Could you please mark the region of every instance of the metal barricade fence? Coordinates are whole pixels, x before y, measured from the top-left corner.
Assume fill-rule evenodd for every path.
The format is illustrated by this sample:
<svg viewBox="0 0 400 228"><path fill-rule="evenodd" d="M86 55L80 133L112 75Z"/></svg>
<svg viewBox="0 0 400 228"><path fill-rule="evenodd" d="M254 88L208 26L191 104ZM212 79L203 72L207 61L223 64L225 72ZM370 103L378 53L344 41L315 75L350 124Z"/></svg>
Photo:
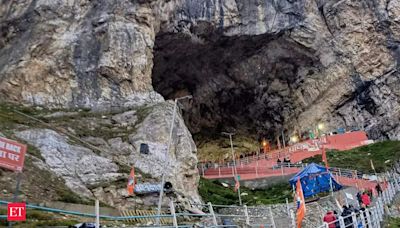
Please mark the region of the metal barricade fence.
<svg viewBox="0 0 400 228"><path fill-rule="evenodd" d="M330 224L339 223L339 228L352 227L360 227L379 228L381 227L381 223L384 219L385 213L385 207L392 202L395 196L400 190L399 181L400 181L399 177L393 177L391 181L388 182L387 186L384 190L381 195L379 195L375 201L375 206L365 209L365 211L361 210L355 214L354 212L350 215L343 217L341 216L335 221L318 226L318 228L328 228Z"/></svg>
<svg viewBox="0 0 400 228"><path fill-rule="evenodd" d="M201 162L198 164L198 168L200 172L200 173L204 173L207 169L214 168L214 169L219 168L227 168L231 167L236 163L237 166L244 165L254 162L258 160L272 159L276 159L288 156L294 152L295 152L295 150L288 148L284 148L286 149L281 149L276 151L272 153L266 153L268 154L262 153L263 154L249 156L235 160L235 163L232 161L222 163L218 163L212 162L214 163Z"/></svg>
<svg viewBox="0 0 400 228"><path fill-rule="evenodd" d="M211 203L194 205L206 212L202 214L186 213L175 213L173 202L171 205L170 214L152 215L134 215L118 216L98 215L102 221L108 220L109 221L121 221L127 223L139 224L134 227L154 227L156 218L161 218L165 221L171 221L167 224L165 223L158 227L166 228L167 227L194 227L184 218L202 218L206 218L202 227L241 227L246 226L255 227L259 226L270 227L276 227L273 221L272 213L261 216L253 215L249 215L247 206L244 206L212 205ZM41 211L88 218L89 220L96 218L96 214L78 212L40 206L29 204L27 204L27 209L32 209ZM233 219L233 224L226 223L223 219ZM9 202L0 200L0 205L8 204ZM223 209L229 208L233 210L224 213ZM0 215L0 219L6 219L7 215ZM260 207L251 207L252 209L256 208L260 210L267 209ZM137 221L145 221L148 225L144 225ZM207 218L209 221L207 224ZM233 213L235 211L238 213Z"/></svg>
<svg viewBox="0 0 400 228"><path fill-rule="evenodd" d="M155 215L129 216L118 216L98 215L101 220L129 221L127 220L146 219L153 220L156 218L168 218L172 224L165 224L161 227L192 227L192 225L187 223L185 218L204 218L210 220L209 224L206 224L202 227L238 227L242 226L255 227L260 226L276 228L275 220L270 207L258 207L236 206L204 204L194 204L191 206L199 207L204 214L184 213L175 213L175 206L171 201L170 208L170 214ZM393 201L395 194L400 191L400 187L399 183L400 179L398 175L386 175L390 177L387 186L379 196L374 201L374 206L365 210L367 212L360 212L351 215L353 223L360 222L363 226L376 227L380 228L380 223L383 219L385 214L385 207ZM84 213L64 210L27 204L27 208L49 212L71 215L93 218L97 216L96 214ZM350 217L340 217L334 222L339 222L341 228L346 227L345 221ZM231 219L233 224L225 224L224 219L227 220ZM330 225L325 223L317 228L327 227ZM9 203L6 201L0 200L0 205ZM253 211L260 210L265 212L257 214ZM4 215L0 215L0 219L7 218Z"/></svg>
<svg viewBox="0 0 400 228"><path fill-rule="evenodd" d="M130 221L143 221L147 222L150 226L154 227L154 222L157 218L161 218L170 221L168 224L165 223L160 226L165 228L168 227L192 227L192 225L183 223L179 224L178 223L179 218L183 218L188 217L194 218L209 217L213 215L206 213L202 214L184 213L176 213L172 209L170 214L152 215L142 215L120 216L98 215L89 213L85 213L74 211L45 207L30 204L26 204L27 210L32 209L45 212L57 213L58 214L69 215L81 218L86 218L85 221L93 219L97 216L104 221L121 221L125 223L130 223ZM6 201L0 200L0 205L5 205L10 203ZM149 227L144 225L140 222L134 227ZM7 219L7 215L0 215L0 219ZM170 206L173 207L173 204Z"/></svg>
<svg viewBox="0 0 400 228"><path fill-rule="evenodd" d="M194 206L202 208L206 208L213 219L213 225L210 227L217 227L221 226L226 227L258 227L262 226L267 227L276 227L274 221L273 215L270 207L247 207L246 205L242 206L226 205L213 205L210 203L206 204L191 204ZM258 209L258 215L253 211ZM261 212L264 211L264 213Z"/></svg>

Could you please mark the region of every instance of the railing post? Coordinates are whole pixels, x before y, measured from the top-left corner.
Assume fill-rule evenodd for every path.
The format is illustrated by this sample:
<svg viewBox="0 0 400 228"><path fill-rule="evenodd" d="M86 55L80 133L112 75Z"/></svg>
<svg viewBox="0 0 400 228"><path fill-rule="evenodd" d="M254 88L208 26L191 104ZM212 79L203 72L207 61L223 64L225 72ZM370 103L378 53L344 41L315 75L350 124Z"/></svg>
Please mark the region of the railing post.
<svg viewBox="0 0 400 228"><path fill-rule="evenodd" d="M288 216L289 218L290 216L290 210L288 200L288 198L284 199L286 200L286 208Z"/></svg>
<svg viewBox="0 0 400 228"><path fill-rule="evenodd" d="M218 175L220 178L221 174L221 170L219 165L218 167Z"/></svg>
<svg viewBox="0 0 400 228"><path fill-rule="evenodd" d="M97 198L95 201L95 207L96 219L95 226L96 228L100 228L100 212L99 201Z"/></svg>
<svg viewBox="0 0 400 228"><path fill-rule="evenodd" d="M257 159L256 164L256 177L258 177L258 169L259 163Z"/></svg>
<svg viewBox="0 0 400 228"><path fill-rule="evenodd" d="M379 228L381 223L379 222L381 222L378 211L378 208L376 208L376 212L377 218L376 223L378 226Z"/></svg>
<svg viewBox="0 0 400 228"><path fill-rule="evenodd" d="M340 228L345 228L345 225L344 220L342 216L339 217L339 222Z"/></svg>
<svg viewBox="0 0 400 228"><path fill-rule="evenodd" d="M281 165L281 171L282 177L284 174L284 169L282 163Z"/></svg>
<svg viewBox="0 0 400 228"><path fill-rule="evenodd" d="M246 225L250 225L250 218L249 218L247 205L244 205L244 211L246 219Z"/></svg>
<svg viewBox="0 0 400 228"><path fill-rule="evenodd" d="M365 221L365 217L363 211L360 211L360 217L361 219L362 227L366 227Z"/></svg>
<svg viewBox="0 0 400 228"><path fill-rule="evenodd" d="M387 186L387 190L386 188L387 196L387 204L390 204L391 200L391 193L390 184L388 181Z"/></svg>
<svg viewBox="0 0 400 228"><path fill-rule="evenodd" d="M382 197L379 197L377 202L379 206L378 209L378 211L379 221L383 221L383 211L384 213L383 204Z"/></svg>
<svg viewBox="0 0 400 228"><path fill-rule="evenodd" d="M365 215L367 222L367 224L370 228L372 226L372 222L370 214L370 210L366 209L365 211Z"/></svg>
<svg viewBox="0 0 400 228"><path fill-rule="evenodd" d="M276 227L273 215L271 207L269 207L269 211L272 227L272 228L276 228Z"/></svg>
<svg viewBox="0 0 400 228"><path fill-rule="evenodd" d="M292 210L290 210L290 215L292 216L290 216L292 224L292 227L295 228L296 228L296 224L294 211Z"/></svg>
<svg viewBox="0 0 400 228"><path fill-rule="evenodd" d="M175 207L173 202L171 199L170 204L170 210L171 214L173 217L173 226L176 228L178 228L177 217L176 218Z"/></svg>
<svg viewBox="0 0 400 228"><path fill-rule="evenodd" d="M214 225L217 226L218 226L218 225L215 213L214 212L211 202L208 202L209 210L213 220Z"/></svg>
<svg viewBox="0 0 400 228"><path fill-rule="evenodd" d="M383 206L385 203L386 205L386 190L387 192L386 188L382 193Z"/></svg>
<svg viewBox="0 0 400 228"><path fill-rule="evenodd" d="M353 212L352 211L351 216L353 224L353 227L358 227L357 218L356 214Z"/></svg>
<svg viewBox="0 0 400 228"><path fill-rule="evenodd" d="M396 193L395 190L394 186L392 182L389 182L390 188L391 189L392 197L391 201L392 201Z"/></svg>
<svg viewBox="0 0 400 228"><path fill-rule="evenodd" d="M395 182L394 183L396 191L400 191L400 186L399 186L397 178L395 176L394 180Z"/></svg>
<svg viewBox="0 0 400 228"><path fill-rule="evenodd" d="M371 227L377 227L376 222L377 219L375 213L376 204L375 206L369 209L369 210L371 214L370 219L371 217Z"/></svg>
<svg viewBox="0 0 400 228"><path fill-rule="evenodd" d="M204 178L205 173L204 166L203 162L201 165L202 169L202 175Z"/></svg>
<svg viewBox="0 0 400 228"><path fill-rule="evenodd" d="M385 191L385 205L390 204L390 196L389 193L390 195L389 190L389 186Z"/></svg>

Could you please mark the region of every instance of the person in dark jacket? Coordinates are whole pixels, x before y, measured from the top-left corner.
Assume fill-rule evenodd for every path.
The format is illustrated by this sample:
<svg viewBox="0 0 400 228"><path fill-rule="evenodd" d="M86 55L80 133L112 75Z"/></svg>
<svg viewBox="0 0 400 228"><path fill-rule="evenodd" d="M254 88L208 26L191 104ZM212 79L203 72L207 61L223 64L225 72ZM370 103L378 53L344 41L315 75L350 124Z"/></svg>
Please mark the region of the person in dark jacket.
<svg viewBox="0 0 400 228"><path fill-rule="evenodd" d="M361 192L358 192L356 196L358 201L361 206L362 202Z"/></svg>
<svg viewBox="0 0 400 228"><path fill-rule="evenodd" d="M382 189L379 183L378 183L375 188L376 188L376 190L379 196L382 194Z"/></svg>
<svg viewBox="0 0 400 228"><path fill-rule="evenodd" d="M345 218L344 219L345 227L348 228L354 228L353 225L353 220L351 216L352 211L350 210L352 209L348 208L345 204L343 207L343 211L341 215L341 216Z"/></svg>
<svg viewBox="0 0 400 228"><path fill-rule="evenodd" d="M337 219L334 214L333 211L328 211L326 215L324 216L323 221L324 222L328 223L329 224L328 227L331 228L336 228L336 225L334 221Z"/></svg>
<svg viewBox="0 0 400 228"><path fill-rule="evenodd" d="M340 228L340 224L339 221L336 221L335 224L336 228ZM336 218L339 218L339 216L336 210L333 211Z"/></svg>

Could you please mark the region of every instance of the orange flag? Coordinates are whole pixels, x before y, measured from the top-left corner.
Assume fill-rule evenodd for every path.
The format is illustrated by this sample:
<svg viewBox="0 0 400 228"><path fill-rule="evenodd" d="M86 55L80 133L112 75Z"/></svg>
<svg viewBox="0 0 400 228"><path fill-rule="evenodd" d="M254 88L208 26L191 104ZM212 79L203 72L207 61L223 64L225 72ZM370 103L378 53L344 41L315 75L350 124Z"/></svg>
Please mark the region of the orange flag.
<svg viewBox="0 0 400 228"><path fill-rule="evenodd" d="M127 187L128 193L129 195L133 195L134 194L134 190L136 182L135 177L134 167L132 167L129 178L128 179Z"/></svg>
<svg viewBox="0 0 400 228"><path fill-rule="evenodd" d="M296 186L296 192L295 199L297 211L296 212L296 220L297 228L301 228L302 222L305 216L306 210L304 197L302 187L300 181L300 177L297 181Z"/></svg>
<svg viewBox="0 0 400 228"><path fill-rule="evenodd" d="M325 148L322 148L322 160L325 164L325 167L328 169L329 168L327 159L326 152Z"/></svg>

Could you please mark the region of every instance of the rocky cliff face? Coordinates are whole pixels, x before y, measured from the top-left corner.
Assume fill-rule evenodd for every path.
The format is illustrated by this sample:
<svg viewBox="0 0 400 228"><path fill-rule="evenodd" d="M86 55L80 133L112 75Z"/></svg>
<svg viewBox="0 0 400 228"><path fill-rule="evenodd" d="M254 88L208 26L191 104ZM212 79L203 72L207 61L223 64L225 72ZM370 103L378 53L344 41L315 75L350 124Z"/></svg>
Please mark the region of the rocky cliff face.
<svg viewBox="0 0 400 228"><path fill-rule="evenodd" d="M206 128L216 128L228 125L241 129L257 130L270 136L275 135L282 129L286 129L289 135L295 129L303 131L319 122L327 122L330 128L345 127L364 127L373 138L399 138L398 112L399 98L397 90L399 86L399 76L397 71L398 59L399 22L398 17L399 1L336 1L332 0L310 1L266 1L188 1L180 7L175 18L177 26L164 32L160 32L156 38L153 83L156 90L166 97L173 97L183 91L194 94L195 100L193 106L188 110L187 119L192 130L196 132Z"/></svg>
<svg viewBox="0 0 400 228"><path fill-rule="evenodd" d="M228 125L238 128L256 129L260 132L275 134L282 128L304 130L319 121L328 122L331 126L364 127L375 137L399 138L399 128L396 122L398 115L398 78L397 67L399 31L399 1L347 1L325 0L312 1L298 0L277 1L273 0L253 1L216 0L130 1L27 1L17 2L4 1L1 5L1 24L2 30L0 60L1 83L0 90L3 98L8 100L57 107L80 107L103 108L113 106L129 106L158 101L162 99L153 89L169 99L180 94L192 93L195 97L192 106L187 108L186 116L190 127L195 133L207 128L213 129Z"/></svg>
<svg viewBox="0 0 400 228"><path fill-rule="evenodd" d="M40 158L34 165L55 173L64 179L68 187L78 194L91 198L96 197L109 204L117 206L151 205L157 200L157 196L144 197L143 200L127 198L126 188L124 184L130 166L135 166L146 178L139 175L139 183L145 181L157 184L164 170L168 175L166 180L172 183L175 192L173 197L182 202L201 202L197 192L198 176L197 168L196 147L180 115L177 118L169 163L165 164L166 143L168 139L172 108L159 94L153 91L151 81L153 58L152 52L157 24L153 10L153 2L118 1L42 1L33 0L16 2L8 1L0 1L0 25L1 29L0 48L0 100L55 108L84 108L106 113L104 117L98 116L86 117L74 112L53 113L46 116L37 116L51 122L52 126L60 127L55 131L44 125L29 127L12 125L13 131L6 136L25 141L40 150ZM139 152L141 144L148 144L150 153L144 156ZM89 144L83 144L68 137L71 133ZM133 111L118 114L128 108Z"/></svg>
<svg viewBox="0 0 400 228"><path fill-rule="evenodd" d="M373 138L400 139L399 110L400 85L398 67L400 31L400 0L314 0L169 0L78 1L66 0L50 1L42 0L4 1L0 2L0 96L2 100L58 108L90 108L94 111L127 108L136 108L144 104L159 106L158 113L169 112L160 94L169 99L191 93L194 97L193 101L184 105L184 116L192 133L210 129L216 131L230 126L243 131L263 133L272 138L283 128L290 135L293 129L305 130L319 122L325 122L332 127L364 127ZM175 153L170 154L181 168L172 167L171 173L177 178L188 178L176 184L182 191L191 194L184 183L196 181L194 148L190 135L179 118L179 126L185 131L174 136ZM140 140L149 141L151 147L160 152L166 136L166 122L156 119L144 119L138 131L129 133L129 140L112 141L124 147L114 157L124 156L124 149L137 145ZM159 164L162 158L154 155L154 162L135 164L157 178L162 166L151 169L152 165ZM39 136L47 132L34 133L22 131L15 134L41 148ZM131 165L137 157L127 151ZM177 173L183 169L188 176Z"/></svg>
<svg viewBox="0 0 400 228"><path fill-rule="evenodd" d="M183 207L190 208L190 203L201 203L197 189L199 178L197 167L196 146L179 112L174 125L173 138L170 154L166 157L173 106L169 101L161 103L134 108L124 112L108 112L96 113L84 111L64 111L54 112L42 110L28 112L32 117L42 119L46 124L34 121L14 112L0 104L0 128L5 132L4 136L29 144L28 156L24 174L27 180L22 182L22 192L29 200L38 201L48 201L67 198L53 194L47 198L42 198L43 193L50 191L52 182L46 183L32 181L42 174L48 175L49 172L64 181L66 186L76 194L91 199L96 198L112 206L123 208L138 207L154 207L158 200L158 194L139 194L135 196L129 196L126 187L127 180L131 167L135 167L137 184L159 184L162 174L166 174L165 180L172 184L173 192L168 194L164 199L166 207L172 198ZM0 197L8 197L9 182L12 176L11 172L1 171L0 176L0 187L7 190L5 196L0 192ZM60 187L54 186L58 193L65 194L65 190ZM18 119L13 119L13 114ZM147 146L147 150L142 149Z"/></svg>

